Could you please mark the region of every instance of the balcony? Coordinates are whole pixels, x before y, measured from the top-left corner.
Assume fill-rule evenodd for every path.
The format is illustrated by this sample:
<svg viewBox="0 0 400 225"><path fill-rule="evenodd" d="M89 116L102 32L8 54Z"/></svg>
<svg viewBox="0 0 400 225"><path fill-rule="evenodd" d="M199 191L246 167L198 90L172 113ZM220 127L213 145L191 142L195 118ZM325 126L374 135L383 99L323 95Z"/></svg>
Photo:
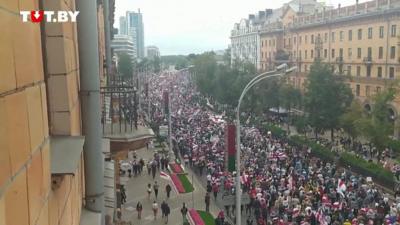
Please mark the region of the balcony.
<svg viewBox="0 0 400 225"><path fill-rule="evenodd" d="M341 56L337 57L336 58L336 63L339 64L343 64L344 62L343 57Z"/></svg>
<svg viewBox="0 0 400 225"><path fill-rule="evenodd" d="M127 78L120 76L111 76L106 87L101 87L102 115L102 119L101 119L103 135L104 138L110 139L111 153L122 150L137 149L144 146L147 139L152 138L154 134L151 129L138 125L138 99L139 95L135 83L132 78Z"/></svg>
<svg viewBox="0 0 400 225"><path fill-rule="evenodd" d="M373 63L372 58L371 56L367 56L369 57L364 57L363 61L365 64L370 65Z"/></svg>

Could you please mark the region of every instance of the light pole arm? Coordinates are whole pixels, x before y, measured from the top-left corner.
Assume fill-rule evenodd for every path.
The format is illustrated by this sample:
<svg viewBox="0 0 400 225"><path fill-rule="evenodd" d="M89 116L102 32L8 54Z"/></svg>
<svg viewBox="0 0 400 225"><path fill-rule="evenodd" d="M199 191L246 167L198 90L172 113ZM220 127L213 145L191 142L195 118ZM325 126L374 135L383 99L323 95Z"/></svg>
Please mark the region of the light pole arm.
<svg viewBox="0 0 400 225"><path fill-rule="evenodd" d="M274 71L263 73L257 76L250 81L245 87L240 96L236 110L236 165L236 189L235 187L236 193L236 223L237 225L241 225L241 197L240 170L240 156L241 152L240 145L240 106L243 99L246 93L256 84L262 80L273 77L281 76L285 74L286 74L286 72L275 74L273 74L277 72L275 69Z"/></svg>

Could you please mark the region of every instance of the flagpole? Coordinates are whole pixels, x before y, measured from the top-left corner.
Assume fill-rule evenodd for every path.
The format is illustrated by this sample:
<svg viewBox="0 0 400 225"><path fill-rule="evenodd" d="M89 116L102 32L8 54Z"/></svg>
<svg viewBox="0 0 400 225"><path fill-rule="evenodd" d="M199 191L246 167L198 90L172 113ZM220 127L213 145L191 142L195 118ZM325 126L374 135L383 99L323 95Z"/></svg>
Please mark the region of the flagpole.
<svg viewBox="0 0 400 225"><path fill-rule="evenodd" d="M169 148L170 152L173 152L172 143L172 128L171 113L172 113L171 108L171 94L172 93L168 92L168 109L169 131Z"/></svg>

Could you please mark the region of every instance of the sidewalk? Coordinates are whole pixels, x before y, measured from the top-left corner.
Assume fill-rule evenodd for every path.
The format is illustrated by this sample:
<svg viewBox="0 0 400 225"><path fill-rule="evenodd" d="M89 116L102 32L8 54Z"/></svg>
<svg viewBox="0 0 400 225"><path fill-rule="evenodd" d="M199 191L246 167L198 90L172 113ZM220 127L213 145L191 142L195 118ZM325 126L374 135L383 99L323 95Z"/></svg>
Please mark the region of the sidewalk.
<svg viewBox="0 0 400 225"><path fill-rule="evenodd" d="M185 168L186 172L188 172L188 178L193 184L195 191L192 193L182 194L178 194L173 190L171 193L170 199L166 200L165 186L169 182L171 186L173 186L172 182L161 178L158 171L154 180L147 174L147 170L145 167L142 174L135 177L130 178L126 186L127 201L122 208L122 220L129 222L130 220L134 224L146 225L155 224L159 225L164 224L164 220L161 219L161 212L160 205L164 199L169 204L171 211L168 224L178 225L179 224L183 224L183 221L180 210L184 201L188 209L193 208L205 211L204 197L206 192L205 188L202 185L195 174L192 181L192 173L189 168ZM157 201L159 209L156 221L154 219L151 205L155 199L154 192L149 200L147 196L147 183L153 185L155 180L159 185L159 192ZM138 159L143 158L146 162L153 157L155 150L148 150L145 148L136 151ZM139 201L143 204L142 220L137 219L136 205ZM210 211L215 217L219 211L219 210L212 201L210 208Z"/></svg>

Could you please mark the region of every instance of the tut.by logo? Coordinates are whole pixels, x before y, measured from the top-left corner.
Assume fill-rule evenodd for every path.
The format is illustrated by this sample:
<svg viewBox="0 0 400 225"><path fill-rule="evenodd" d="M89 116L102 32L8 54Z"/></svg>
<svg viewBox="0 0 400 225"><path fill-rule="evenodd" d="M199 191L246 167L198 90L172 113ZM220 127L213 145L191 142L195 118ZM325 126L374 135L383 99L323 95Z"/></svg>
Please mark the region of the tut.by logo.
<svg viewBox="0 0 400 225"><path fill-rule="evenodd" d="M20 15L22 16L22 21L24 22L28 22L30 17L32 22L37 23L41 22L44 18L46 18L45 22L76 22L77 17L79 13L79 11L46 11L40 10L38 11L20 11Z"/></svg>

